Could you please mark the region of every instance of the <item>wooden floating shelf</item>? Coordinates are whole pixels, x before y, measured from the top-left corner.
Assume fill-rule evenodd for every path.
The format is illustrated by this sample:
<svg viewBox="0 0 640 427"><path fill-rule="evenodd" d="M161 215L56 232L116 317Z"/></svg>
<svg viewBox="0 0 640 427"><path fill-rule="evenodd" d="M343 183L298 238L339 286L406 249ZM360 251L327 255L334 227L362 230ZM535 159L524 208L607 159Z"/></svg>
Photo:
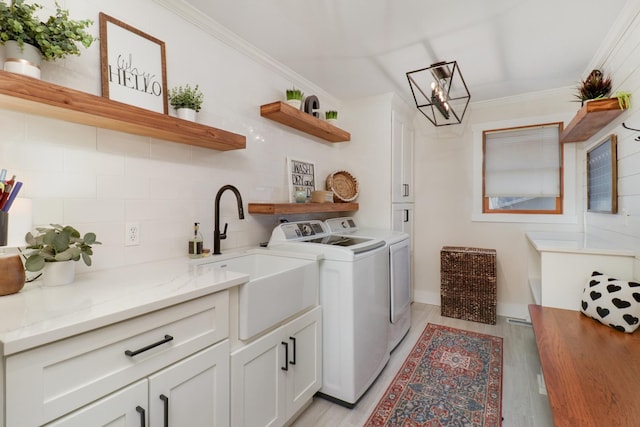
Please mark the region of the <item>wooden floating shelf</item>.
<svg viewBox="0 0 640 427"><path fill-rule="evenodd" d="M560 140L563 143L585 141L595 134L621 114L624 110L620 109L618 99L616 98L608 98L589 101L580 109L574 118L564 130L561 135Z"/></svg>
<svg viewBox="0 0 640 427"><path fill-rule="evenodd" d="M246 148L246 137L241 135L144 109L25 76L0 70L0 108L24 112L91 126L108 129L191 145L224 151L229 150L242 149Z"/></svg>
<svg viewBox="0 0 640 427"><path fill-rule="evenodd" d="M272 215L281 214L295 214L318 213L341 212L348 212L357 211L359 207L358 203L350 202L352 203L248 203L248 212L251 214L268 214Z"/></svg>
<svg viewBox="0 0 640 427"><path fill-rule="evenodd" d="M350 133L343 130L325 121L306 113L291 106L285 102L279 101L268 104L262 105L260 109L261 116L288 126L311 135L318 137L330 142L344 142L350 140Z"/></svg>

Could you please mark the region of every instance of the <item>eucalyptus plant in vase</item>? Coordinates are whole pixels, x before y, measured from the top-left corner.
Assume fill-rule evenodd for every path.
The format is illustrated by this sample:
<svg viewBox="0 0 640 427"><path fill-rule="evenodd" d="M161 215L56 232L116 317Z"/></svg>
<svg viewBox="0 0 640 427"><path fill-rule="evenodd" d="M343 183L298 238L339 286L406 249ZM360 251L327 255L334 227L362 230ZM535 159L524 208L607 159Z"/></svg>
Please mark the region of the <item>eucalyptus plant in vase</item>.
<svg viewBox="0 0 640 427"><path fill-rule="evenodd" d="M96 240L96 234L91 232L87 233L83 236L72 226L63 226L51 223L51 227L36 227L38 234L27 233L25 237L27 253L25 255L25 270L32 272L37 272L45 269L43 278L46 284L66 284L73 281L75 268L73 262L82 259L87 266L92 266L91 256L93 255L92 245L102 244Z"/></svg>
<svg viewBox="0 0 640 427"><path fill-rule="evenodd" d="M178 117L186 120L195 121L195 113L200 111L204 100L204 96L197 84L193 88L188 84L171 88L168 93L169 102L176 110Z"/></svg>
<svg viewBox="0 0 640 427"><path fill-rule="evenodd" d="M96 39L86 31L93 23L92 19L74 20L70 19L68 10L62 9L56 1L56 13L43 22L36 13L44 7L38 3L28 4L21 0L14 0L9 3L0 0L0 44L5 46L5 57L4 70L40 78L40 65L42 60L52 61L63 58L69 55L80 55L79 43L87 49Z"/></svg>

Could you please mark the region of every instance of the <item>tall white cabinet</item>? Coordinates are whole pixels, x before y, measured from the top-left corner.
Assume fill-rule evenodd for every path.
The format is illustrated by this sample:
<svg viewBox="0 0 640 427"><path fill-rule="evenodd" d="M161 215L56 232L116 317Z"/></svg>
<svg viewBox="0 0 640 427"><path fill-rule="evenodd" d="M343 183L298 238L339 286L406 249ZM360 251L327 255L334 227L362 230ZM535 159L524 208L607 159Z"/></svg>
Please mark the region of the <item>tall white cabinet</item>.
<svg viewBox="0 0 640 427"><path fill-rule="evenodd" d="M336 147L345 163L344 167L353 173L361 183L358 201L365 209L361 209L356 215L359 224L365 227L388 229L402 227L406 230L412 230L414 196L415 192L414 177L414 134L413 123L414 111L393 93L351 101L343 106L345 126L352 130L352 138L351 143Z"/></svg>

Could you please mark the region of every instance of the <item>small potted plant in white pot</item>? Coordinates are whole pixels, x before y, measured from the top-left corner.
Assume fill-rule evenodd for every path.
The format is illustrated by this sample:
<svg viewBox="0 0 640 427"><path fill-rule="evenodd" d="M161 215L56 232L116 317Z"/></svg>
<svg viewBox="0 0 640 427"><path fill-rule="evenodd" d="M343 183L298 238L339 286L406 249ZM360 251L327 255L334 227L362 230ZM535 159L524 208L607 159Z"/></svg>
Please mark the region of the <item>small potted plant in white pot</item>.
<svg viewBox="0 0 640 427"><path fill-rule="evenodd" d="M70 20L69 11L61 9L56 2L56 14L43 21L36 16L36 12L44 7L38 4L27 4L22 0L13 0L8 4L4 1L0 1L0 44L5 46L5 55L4 70L29 76L40 79L40 65L42 60L54 60L63 58L69 55L80 55L79 43L87 48L92 44L95 38L85 30L93 24L93 20Z"/></svg>
<svg viewBox="0 0 640 427"><path fill-rule="evenodd" d="M200 90L198 85L192 88L188 83L184 86L180 85L171 89L168 94L169 102L176 110L177 116L182 119L193 121L196 121L196 113L200 111L204 99L204 95Z"/></svg>
<svg viewBox="0 0 640 427"><path fill-rule="evenodd" d="M329 110L325 112L325 118L327 122L334 124L336 124L338 120L338 112L334 110Z"/></svg>
<svg viewBox="0 0 640 427"><path fill-rule="evenodd" d="M302 91L294 87L286 90L286 97L287 103L297 109L301 109L302 101L304 94Z"/></svg>
<svg viewBox="0 0 640 427"><path fill-rule="evenodd" d="M30 232L24 237L27 243L26 250L30 250L26 253L25 270L32 272L37 272L44 269L43 280L46 285L59 285L71 283L74 279L75 273L75 265L73 261L78 261L82 259L87 266L91 266L93 251L91 245L102 244L96 240L96 234L91 232L81 237L80 233L72 226L63 226L56 224L51 224L51 228L47 227L36 228L38 233L34 235Z"/></svg>

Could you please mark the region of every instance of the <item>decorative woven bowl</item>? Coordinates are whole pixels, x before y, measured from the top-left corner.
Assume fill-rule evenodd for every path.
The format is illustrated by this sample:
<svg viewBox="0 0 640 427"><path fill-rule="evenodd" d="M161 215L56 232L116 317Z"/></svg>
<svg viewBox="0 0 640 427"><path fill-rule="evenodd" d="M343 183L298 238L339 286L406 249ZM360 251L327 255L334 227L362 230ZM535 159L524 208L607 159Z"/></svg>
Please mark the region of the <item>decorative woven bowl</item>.
<svg viewBox="0 0 640 427"><path fill-rule="evenodd" d="M356 178L348 172L343 170L332 172L326 179L326 189L332 191L334 195L334 202L352 202L358 197L359 191L358 183Z"/></svg>

